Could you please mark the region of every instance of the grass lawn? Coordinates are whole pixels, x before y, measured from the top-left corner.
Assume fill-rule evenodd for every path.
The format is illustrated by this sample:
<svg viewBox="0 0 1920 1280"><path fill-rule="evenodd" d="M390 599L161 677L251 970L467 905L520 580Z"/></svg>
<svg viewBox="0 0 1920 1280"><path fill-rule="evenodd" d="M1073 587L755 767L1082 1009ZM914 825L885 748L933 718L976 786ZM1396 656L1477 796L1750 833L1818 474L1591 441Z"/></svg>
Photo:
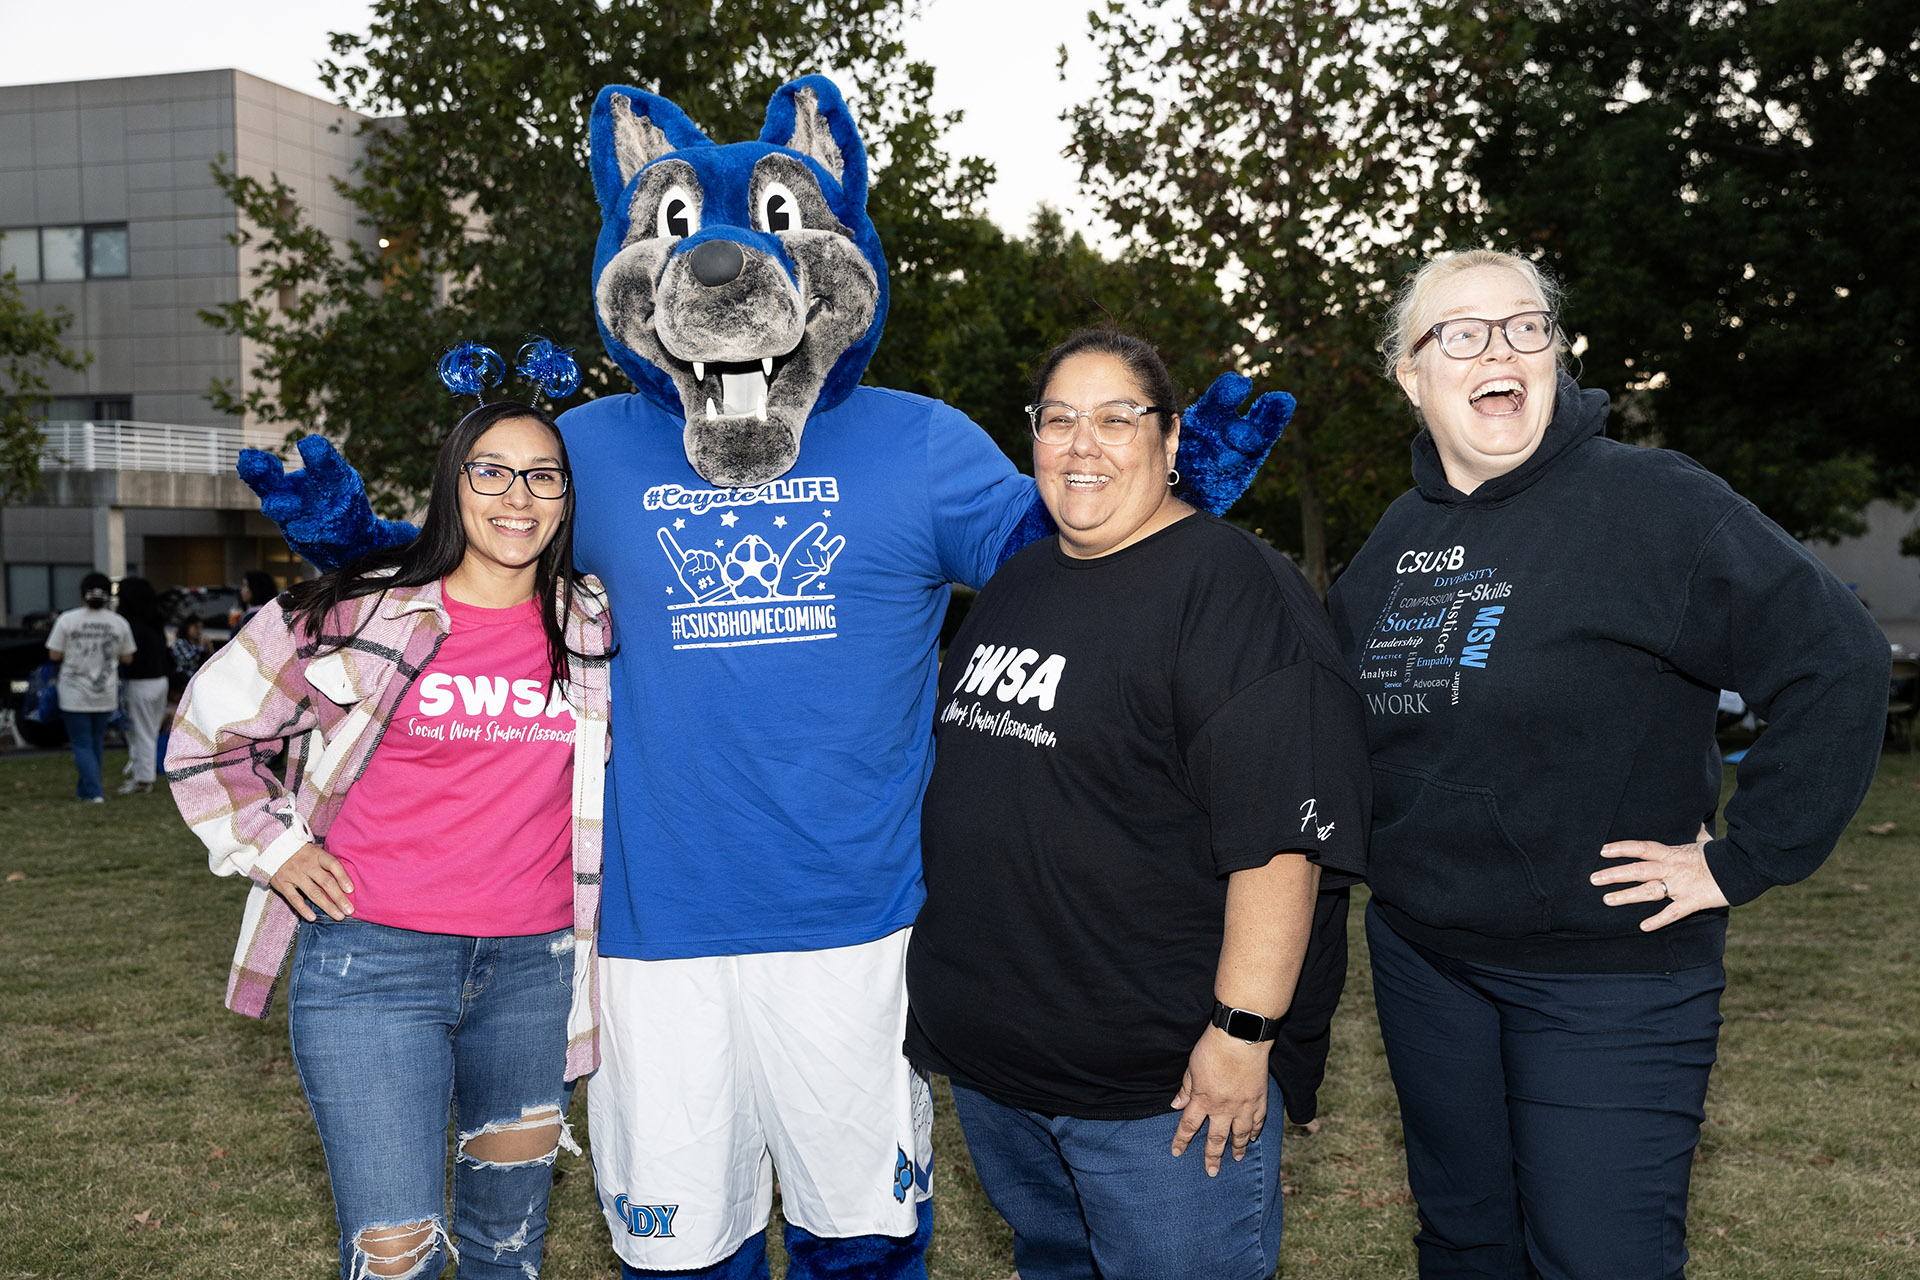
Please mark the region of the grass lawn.
<svg viewBox="0 0 1920 1280"><path fill-rule="evenodd" d="M208 876L204 857L163 794L76 805L68 759L0 759L0 1100L11 1135L0 1149L0 1278L269 1276L321 1280L335 1274L333 1224L323 1160L289 1060L283 1007L262 1023L229 1014L219 1006L245 886ZM1920 1276L1920 971L1920 756L1888 754L1864 809L1820 874L1735 912L1721 1050L1696 1167L1691 1217L1692 1275L1742 1280ZM1287 1131L1285 1277L1411 1276L1413 1220L1392 1097L1377 1036L1356 908L1354 964L1316 1134ZM938 1214L930 1270L936 1280L1002 1280L1012 1272L1009 1234L983 1199L944 1096L936 1120ZM561 1155L545 1275L569 1280L618 1274L593 1199L589 1163ZM573 1122L584 1138L584 1093L576 1095Z"/></svg>

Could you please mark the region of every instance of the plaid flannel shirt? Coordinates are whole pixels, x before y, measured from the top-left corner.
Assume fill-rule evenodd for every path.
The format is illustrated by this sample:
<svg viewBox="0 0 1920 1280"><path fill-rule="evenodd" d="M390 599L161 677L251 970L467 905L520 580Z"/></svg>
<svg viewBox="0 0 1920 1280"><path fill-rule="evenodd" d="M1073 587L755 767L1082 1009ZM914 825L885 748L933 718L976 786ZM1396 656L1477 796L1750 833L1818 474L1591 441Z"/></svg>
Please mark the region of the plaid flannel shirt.
<svg viewBox="0 0 1920 1280"><path fill-rule="evenodd" d="M307 843L322 844L353 782L360 777L398 707L451 628L439 583L355 597L328 614L318 644L289 622L278 601L270 603L194 675L183 696L170 733L166 770L177 806L207 848L215 875L247 874L253 881L230 974L225 1004L242 1015L265 1016L300 920L269 882L283 863ZM598 1067L597 931L601 876L603 789L608 737L610 620L600 582L588 577L565 624L567 642L587 659L569 659L567 696L575 718L572 829L575 966L569 1019L566 1079L573 1079ZM270 766L283 744L288 752L284 781Z"/></svg>

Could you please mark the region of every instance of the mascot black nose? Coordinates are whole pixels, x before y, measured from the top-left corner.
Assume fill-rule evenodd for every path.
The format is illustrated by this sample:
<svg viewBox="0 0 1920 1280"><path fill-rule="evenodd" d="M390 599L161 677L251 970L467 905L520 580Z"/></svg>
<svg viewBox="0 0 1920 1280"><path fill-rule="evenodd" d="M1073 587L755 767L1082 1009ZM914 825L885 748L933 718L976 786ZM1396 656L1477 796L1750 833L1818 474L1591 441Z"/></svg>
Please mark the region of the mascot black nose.
<svg viewBox="0 0 1920 1280"><path fill-rule="evenodd" d="M697 279L704 285L711 287L726 284L738 278L744 268L744 256L739 246L731 240L715 239L703 243L690 252L690 265Z"/></svg>

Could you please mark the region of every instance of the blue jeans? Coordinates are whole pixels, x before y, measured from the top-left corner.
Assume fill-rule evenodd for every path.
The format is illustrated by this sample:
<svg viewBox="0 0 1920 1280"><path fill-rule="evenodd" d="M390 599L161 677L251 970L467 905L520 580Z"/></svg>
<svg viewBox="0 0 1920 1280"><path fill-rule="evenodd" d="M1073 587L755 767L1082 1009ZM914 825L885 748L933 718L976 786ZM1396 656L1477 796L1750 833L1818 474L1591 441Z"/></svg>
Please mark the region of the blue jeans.
<svg viewBox="0 0 1920 1280"><path fill-rule="evenodd" d="M1265 1280L1276 1268L1282 1227L1280 1184L1282 1104L1279 1088L1269 1080L1268 1124L1239 1163L1225 1154L1218 1177L1208 1178L1204 1164L1205 1128L1179 1159L1169 1153L1181 1112L1138 1120L1106 1121L1047 1115L1014 1107L956 1084L952 1091L968 1148L988 1199L1013 1228L1016 1266L1022 1280Z"/></svg>
<svg viewBox="0 0 1920 1280"><path fill-rule="evenodd" d="M102 782L105 731L113 712L82 712L62 711L78 773L77 798L84 800L105 797Z"/></svg>
<svg viewBox="0 0 1920 1280"><path fill-rule="evenodd" d="M572 930L522 937L484 938L430 934L324 915L301 926L288 997L293 1056L324 1148L341 1237L340 1269L343 1280L360 1280L369 1274L366 1245L380 1257L405 1252L409 1278L438 1276L451 1248L458 1252L458 1277L523 1280L540 1266L556 1145L533 1159L497 1163L467 1150L482 1135L549 1126L565 1116L572 1088L563 1081L573 957ZM449 1116L456 1130L451 1227L446 1209ZM418 1247L396 1251L393 1228L411 1228Z"/></svg>
<svg viewBox="0 0 1920 1280"><path fill-rule="evenodd" d="M1719 963L1671 973L1524 973L1446 958L1404 940L1369 909L1366 923L1380 1026L1401 1113L1410 1176L1421 1223L1416 1239L1421 1277L1498 1277L1504 1280L1680 1280L1688 1256L1684 1241L1689 1178L1716 1048L1725 968Z"/></svg>

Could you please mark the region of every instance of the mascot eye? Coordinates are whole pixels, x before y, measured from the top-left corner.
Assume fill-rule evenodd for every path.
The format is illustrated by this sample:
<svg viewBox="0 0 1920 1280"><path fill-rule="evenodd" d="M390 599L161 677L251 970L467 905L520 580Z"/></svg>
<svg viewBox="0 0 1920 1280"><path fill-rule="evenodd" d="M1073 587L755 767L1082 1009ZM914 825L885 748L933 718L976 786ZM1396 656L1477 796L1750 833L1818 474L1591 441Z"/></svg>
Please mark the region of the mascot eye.
<svg viewBox="0 0 1920 1280"><path fill-rule="evenodd" d="M770 233L777 233L798 230L802 226L799 205L791 190L784 184L776 181L768 183L761 192L758 202L759 221L760 229Z"/></svg>
<svg viewBox="0 0 1920 1280"><path fill-rule="evenodd" d="M684 187L676 186L669 189L663 196L658 208L657 221L657 234L662 237L683 238L691 235L699 229L699 210L690 193Z"/></svg>

